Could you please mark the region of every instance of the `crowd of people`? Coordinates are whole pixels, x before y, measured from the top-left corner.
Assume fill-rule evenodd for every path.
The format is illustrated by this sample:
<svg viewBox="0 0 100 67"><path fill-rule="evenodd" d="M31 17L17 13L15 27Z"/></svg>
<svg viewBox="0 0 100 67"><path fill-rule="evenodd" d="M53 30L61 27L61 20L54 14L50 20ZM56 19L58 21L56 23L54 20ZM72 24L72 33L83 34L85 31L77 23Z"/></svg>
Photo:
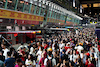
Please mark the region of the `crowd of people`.
<svg viewBox="0 0 100 67"><path fill-rule="evenodd" d="M35 41L32 42L30 41L26 43L29 45L25 46L24 43L21 43L21 47L20 45L16 51L13 47L8 48L10 49L7 48L5 43L2 43L1 45L2 49L0 51L0 67L97 67L98 57L98 52L99 52L97 47L98 43L97 37L93 28L84 28L82 29L77 29L77 30L73 32L74 31L67 31L65 34L64 32L60 34L57 35L53 34L52 36L39 39L38 39Z"/></svg>

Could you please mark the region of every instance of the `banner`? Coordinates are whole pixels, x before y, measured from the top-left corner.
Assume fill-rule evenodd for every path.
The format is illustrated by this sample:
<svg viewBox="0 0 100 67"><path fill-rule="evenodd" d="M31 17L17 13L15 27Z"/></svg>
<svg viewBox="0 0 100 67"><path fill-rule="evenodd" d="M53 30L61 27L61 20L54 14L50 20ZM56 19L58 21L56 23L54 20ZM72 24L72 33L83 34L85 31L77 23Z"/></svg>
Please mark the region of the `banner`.
<svg viewBox="0 0 100 67"><path fill-rule="evenodd" d="M36 21L43 21L44 19L44 17L40 16L33 15L29 14L26 14L22 12L16 12L18 11L14 12L16 11L12 11L0 9L0 18L4 18L13 19L23 20Z"/></svg>

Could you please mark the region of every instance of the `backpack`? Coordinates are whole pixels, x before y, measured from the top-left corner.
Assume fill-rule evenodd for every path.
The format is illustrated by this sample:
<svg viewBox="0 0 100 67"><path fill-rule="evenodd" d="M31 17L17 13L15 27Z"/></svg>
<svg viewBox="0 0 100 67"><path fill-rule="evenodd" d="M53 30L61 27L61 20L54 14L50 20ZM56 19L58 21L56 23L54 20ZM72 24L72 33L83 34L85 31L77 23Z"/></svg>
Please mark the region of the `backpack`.
<svg viewBox="0 0 100 67"><path fill-rule="evenodd" d="M47 66L45 67L53 67L52 63L52 59L48 59L47 57Z"/></svg>

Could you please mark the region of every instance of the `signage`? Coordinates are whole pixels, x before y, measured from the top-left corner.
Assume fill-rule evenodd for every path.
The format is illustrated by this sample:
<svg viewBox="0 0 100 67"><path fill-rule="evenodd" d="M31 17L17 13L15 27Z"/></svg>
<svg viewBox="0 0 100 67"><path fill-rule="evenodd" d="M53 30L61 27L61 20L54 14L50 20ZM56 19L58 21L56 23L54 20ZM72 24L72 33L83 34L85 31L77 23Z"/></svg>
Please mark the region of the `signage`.
<svg viewBox="0 0 100 67"><path fill-rule="evenodd" d="M0 18L5 18L14 19L23 20L36 21L43 21L44 19L44 17L40 16L33 15L29 14L26 14L22 12L9 11L7 10L0 9Z"/></svg>

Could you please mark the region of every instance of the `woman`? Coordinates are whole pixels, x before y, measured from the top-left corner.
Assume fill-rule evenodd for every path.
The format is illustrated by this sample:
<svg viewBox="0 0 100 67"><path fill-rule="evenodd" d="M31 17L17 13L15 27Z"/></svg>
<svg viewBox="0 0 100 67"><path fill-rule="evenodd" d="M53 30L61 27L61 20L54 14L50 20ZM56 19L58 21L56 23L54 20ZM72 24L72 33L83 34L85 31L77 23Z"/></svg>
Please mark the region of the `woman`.
<svg viewBox="0 0 100 67"><path fill-rule="evenodd" d="M17 62L15 66L16 67L22 67L22 63L21 59L17 59L17 61L15 62Z"/></svg>
<svg viewBox="0 0 100 67"><path fill-rule="evenodd" d="M33 56L34 55L30 54L28 55L28 59L26 59L25 63L26 67L35 67L36 63L35 64L35 60L33 60Z"/></svg>
<svg viewBox="0 0 100 67"><path fill-rule="evenodd" d="M40 67L44 67L44 61L45 57L44 59L44 53L42 53L42 57L39 62Z"/></svg>

